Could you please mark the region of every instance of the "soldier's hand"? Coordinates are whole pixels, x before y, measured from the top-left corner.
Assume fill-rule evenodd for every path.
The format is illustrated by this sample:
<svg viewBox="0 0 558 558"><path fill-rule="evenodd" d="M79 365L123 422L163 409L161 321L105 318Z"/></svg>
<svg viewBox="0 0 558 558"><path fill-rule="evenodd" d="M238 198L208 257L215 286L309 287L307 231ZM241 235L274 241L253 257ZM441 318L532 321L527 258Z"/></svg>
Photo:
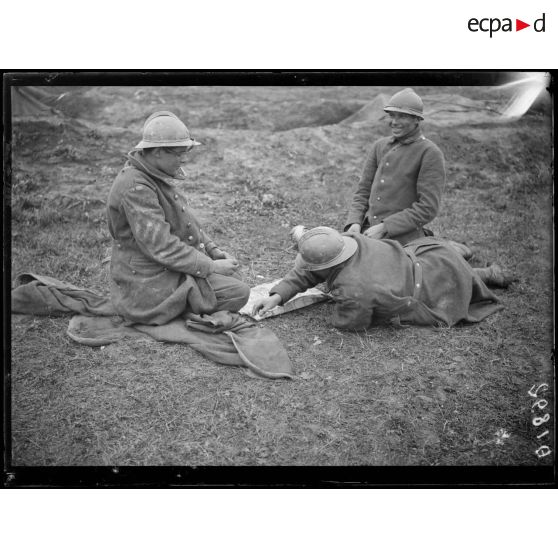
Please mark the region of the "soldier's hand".
<svg viewBox="0 0 558 558"><path fill-rule="evenodd" d="M252 315L263 315L268 312L281 303L281 296L275 293L267 298L258 302L254 305Z"/></svg>
<svg viewBox="0 0 558 558"><path fill-rule="evenodd" d="M366 237L373 239L380 239L384 237L387 233L384 223L380 223L380 224L372 226L363 233Z"/></svg>
<svg viewBox="0 0 558 558"><path fill-rule="evenodd" d="M234 257L219 248L215 248L211 254L212 259L216 260L223 259L235 259Z"/></svg>
<svg viewBox="0 0 558 558"><path fill-rule="evenodd" d="M214 261L214 273L221 274L221 275L230 276L238 270L239 264L236 259L218 259Z"/></svg>
<svg viewBox="0 0 558 558"><path fill-rule="evenodd" d="M360 233L361 231L361 225L357 223L353 223L355 224L350 225L346 232L355 233Z"/></svg>

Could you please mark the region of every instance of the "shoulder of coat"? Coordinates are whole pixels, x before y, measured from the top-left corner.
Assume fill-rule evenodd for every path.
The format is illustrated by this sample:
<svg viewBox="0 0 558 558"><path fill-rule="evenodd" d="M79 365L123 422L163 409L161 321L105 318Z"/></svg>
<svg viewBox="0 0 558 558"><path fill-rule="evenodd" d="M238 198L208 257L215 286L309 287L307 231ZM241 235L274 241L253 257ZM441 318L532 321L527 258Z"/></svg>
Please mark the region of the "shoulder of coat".
<svg viewBox="0 0 558 558"><path fill-rule="evenodd" d="M141 180L141 177L136 177L132 176L128 178L128 182L124 188L125 192L132 192L137 193L153 191L153 189L146 183Z"/></svg>
<svg viewBox="0 0 558 558"><path fill-rule="evenodd" d="M442 155L443 153L439 146L433 141L428 138L424 137L423 141L422 142L427 148L432 150L433 151Z"/></svg>

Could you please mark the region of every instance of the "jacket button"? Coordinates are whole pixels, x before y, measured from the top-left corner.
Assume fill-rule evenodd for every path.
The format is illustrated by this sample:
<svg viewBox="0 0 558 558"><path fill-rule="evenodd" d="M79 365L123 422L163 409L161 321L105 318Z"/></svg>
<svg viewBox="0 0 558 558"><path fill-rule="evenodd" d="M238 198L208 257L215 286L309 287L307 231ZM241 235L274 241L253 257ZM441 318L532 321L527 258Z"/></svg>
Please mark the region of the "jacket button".
<svg viewBox="0 0 558 558"><path fill-rule="evenodd" d="M192 241L193 240L193 236L188 236L188 241Z"/></svg>
<svg viewBox="0 0 558 558"><path fill-rule="evenodd" d="M183 205L181 208L182 213L183 212L185 212L185 208Z"/></svg>
<svg viewBox="0 0 558 558"><path fill-rule="evenodd" d="M178 196L176 193L174 196L175 201L177 198L178 200Z"/></svg>
<svg viewBox="0 0 558 558"><path fill-rule="evenodd" d="M191 223L189 221L186 226L189 227L191 227Z"/></svg>
<svg viewBox="0 0 558 558"><path fill-rule="evenodd" d="M377 219L377 216L373 216L373 219Z"/></svg>
<svg viewBox="0 0 558 558"><path fill-rule="evenodd" d="M380 182L383 183L384 183L384 179L381 179Z"/></svg>
<svg viewBox="0 0 558 558"><path fill-rule="evenodd" d="M199 249L203 249L205 246L205 244L204 243L200 243L199 247L201 248Z"/></svg>
<svg viewBox="0 0 558 558"><path fill-rule="evenodd" d="M197 270L196 275L200 275L200 271L198 271Z"/></svg>
<svg viewBox="0 0 558 558"><path fill-rule="evenodd" d="M377 200L380 201L381 199L381 197L377 197Z"/></svg>

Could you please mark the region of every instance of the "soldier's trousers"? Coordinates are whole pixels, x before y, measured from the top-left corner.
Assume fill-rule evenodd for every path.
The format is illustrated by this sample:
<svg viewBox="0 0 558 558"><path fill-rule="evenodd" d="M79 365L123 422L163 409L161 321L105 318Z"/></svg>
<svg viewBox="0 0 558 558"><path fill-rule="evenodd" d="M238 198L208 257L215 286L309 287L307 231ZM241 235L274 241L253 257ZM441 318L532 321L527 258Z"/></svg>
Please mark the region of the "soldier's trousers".
<svg viewBox="0 0 558 558"><path fill-rule="evenodd" d="M217 299L217 306L215 311L225 310L235 312L241 309L247 303L250 293L250 287L238 278L240 276L226 276L213 273L206 278L214 291Z"/></svg>

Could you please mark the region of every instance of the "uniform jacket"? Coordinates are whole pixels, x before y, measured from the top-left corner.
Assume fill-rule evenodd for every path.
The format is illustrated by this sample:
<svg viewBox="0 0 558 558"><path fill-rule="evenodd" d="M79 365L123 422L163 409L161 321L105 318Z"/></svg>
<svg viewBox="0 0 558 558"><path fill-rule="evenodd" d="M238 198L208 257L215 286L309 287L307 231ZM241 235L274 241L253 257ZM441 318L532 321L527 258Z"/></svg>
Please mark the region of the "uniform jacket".
<svg viewBox="0 0 558 558"><path fill-rule="evenodd" d="M437 214L441 196L445 183L445 166L443 154L433 142L425 138L418 127L413 133L401 140L391 137L381 138L374 143L365 163L362 175L355 192L345 228L354 223L363 224L366 217L371 226L383 222L387 230L387 238L395 239L404 244L416 238L424 237L423 226L432 221Z"/></svg>
<svg viewBox="0 0 558 558"><path fill-rule="evenodd" d="M328 287L335 303L332 322L335 327L342 329L364 329L377 322L398 318L400 322L422 325L444 325L451 326L461 321L477 322L502 308L497 298L484 284L465 260L444 242L430 237L415 240L404 247L397 241L370 239L360 234L346 233L357 241L358 250L350 259L333 268L327 280ZM323 281L314 273L294 268L269 294L278 293L284 303L296 294Z"/></svg>
<svg viewBox="0 0 558 558"><path fill-rule="evenodd" d="M110 191L107 204L108 227L113 239L111 265L111 299L117 312L132 322L150 324L163 324L181 314L185 309L198 314L212 312L216 303L216 296L205 278L214 271L214 264L210 255L216 247L214 243L201 228L184 195L173 183L172 178L148 165L140 152L132 151L128 156L128 161L116 178Z"/></svg>

